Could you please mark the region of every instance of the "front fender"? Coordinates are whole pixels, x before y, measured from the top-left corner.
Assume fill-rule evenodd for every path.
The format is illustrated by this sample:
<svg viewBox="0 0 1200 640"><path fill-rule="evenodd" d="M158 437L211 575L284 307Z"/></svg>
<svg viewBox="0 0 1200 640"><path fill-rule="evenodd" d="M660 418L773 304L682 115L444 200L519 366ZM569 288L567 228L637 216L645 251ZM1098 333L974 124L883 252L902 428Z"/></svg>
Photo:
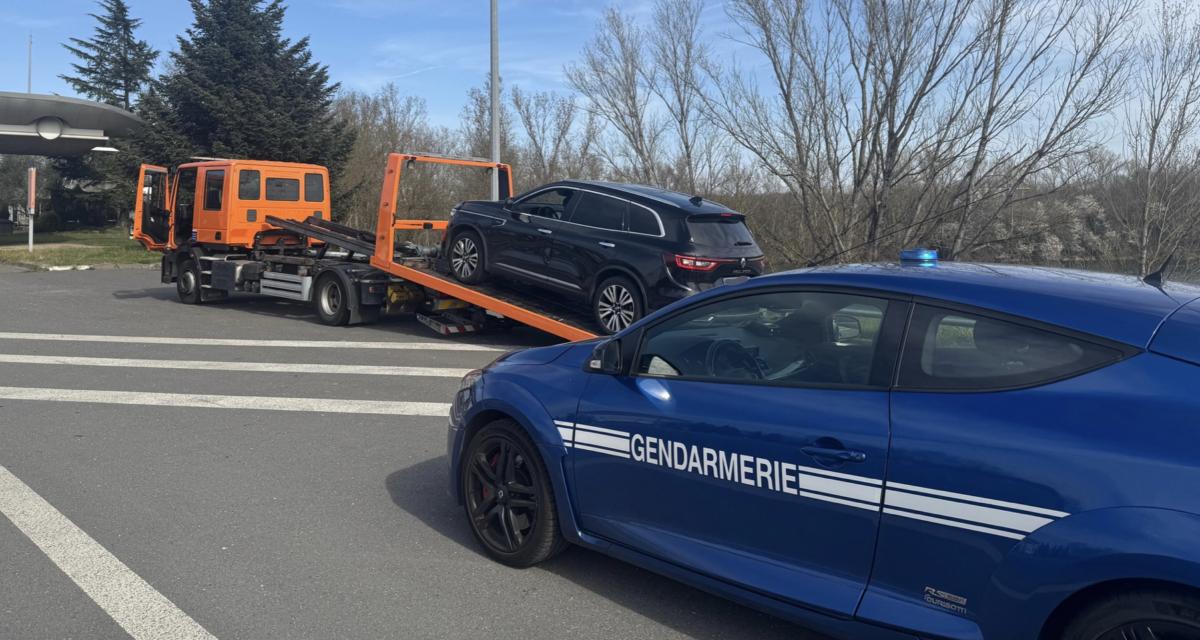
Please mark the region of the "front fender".
<svg viewBox="0 0 1200 640"><path fill-rule="evenodd" d="M569 479L570 473L566 447L555 423L556 419L562 420L574 418L579 395L574 376L549 376L544 374L550 367L543 365L535 367L513 367L514 372L487 372L480 380L476 398L465 414L463 425L475 425L488 415L502 414L513 419L525 429L539 450L553 488L561 530L568 540L579 542L582 536L574 511ZM532 373L540 372L534 380L518 374L516 370L530 369ZM535 395L529 390L536 379L540 381L542 394ZM539 397L550 400L551 406L547 407ZM466 433L461 446L465 447Z"/></svg>
<svg viewBox="0 0 1200 640"><path fill-rule="evenodd" d="M1200 589L1200 515L1158 508L1118 507L1085 512L1063 518L1034 532L1011 550L992 577L991 588L979 611L980 626L986 638L1037 638L1049 616L1069 597L1089 587L1116 580L1143 579L1176 582Z"/></svg>

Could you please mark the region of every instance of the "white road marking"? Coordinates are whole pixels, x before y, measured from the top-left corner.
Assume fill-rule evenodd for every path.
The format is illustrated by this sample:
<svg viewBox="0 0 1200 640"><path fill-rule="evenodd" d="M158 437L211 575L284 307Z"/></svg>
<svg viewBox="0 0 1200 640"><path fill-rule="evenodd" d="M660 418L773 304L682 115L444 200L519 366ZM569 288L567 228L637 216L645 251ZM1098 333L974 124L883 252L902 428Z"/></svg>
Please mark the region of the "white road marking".
<svg viewBox="0 0 1200 640"><path fill-rule="evenodd" d="M448 416L450 403L283 397L262 396L187 394L173 393L37 388L0 386L0 399L130 405L153 407L183 407L328 413L397 415L439 417Z"/></svg>
<svg viewBox="0 0 1200 640"><path fill-rule="evenodd" d="M127 566L4 467L0 465L0 511L135 640L216 640L211 634L135 573Z"/></svg>
<svg viewBox="0 0 1200 640"><path fill-rule="evenodd" d="M288 340L271 340L135 336L67 334L15 332L0 332L0 340L20 340L152 344L289 348L323 348L467 351L497 352L503 350L494 347L454 342L395 342L379 341L375 342L330 340L326 341Z"/></svg>
<svg viewBox="0 0 1200 640"><path fill-rule="evenodd" d="M292 373L349 374L398 376L461 378L471 370L464 368L430 368L426 367L291 363L238 362L110 358L13 354L0 354L0 363L59 365L169 369L265 372Z"/></svg>

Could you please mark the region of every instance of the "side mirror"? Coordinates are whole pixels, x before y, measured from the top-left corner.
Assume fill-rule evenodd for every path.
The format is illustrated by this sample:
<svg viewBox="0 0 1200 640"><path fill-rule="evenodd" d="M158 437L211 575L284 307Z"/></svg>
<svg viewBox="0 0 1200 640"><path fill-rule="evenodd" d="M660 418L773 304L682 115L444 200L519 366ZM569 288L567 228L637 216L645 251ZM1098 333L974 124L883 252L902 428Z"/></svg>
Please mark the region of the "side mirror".
<svg viewBox="0 0 1200 640"><path fill-rule="evenodd" d="M619 375L622 371L621 345L619 340L612 339L600 343L594 348L584 367L585 371L613 375Z"/></svg>
<svg viewBox="0 0 1200 640"><path fill-rule="evenodd" d="M503 205L506 209L510 207L513 203L514 202L513 198L509 197L503 200Z"/></svg>
<svg viewBox="0 0 1200 640"><path fill-rule="evenodd" d="M846 314L835 314L832 319L834 334L836 341L841 342L855 339L861 336L862 332L861 328L861 324L857 317Z"/></svg>

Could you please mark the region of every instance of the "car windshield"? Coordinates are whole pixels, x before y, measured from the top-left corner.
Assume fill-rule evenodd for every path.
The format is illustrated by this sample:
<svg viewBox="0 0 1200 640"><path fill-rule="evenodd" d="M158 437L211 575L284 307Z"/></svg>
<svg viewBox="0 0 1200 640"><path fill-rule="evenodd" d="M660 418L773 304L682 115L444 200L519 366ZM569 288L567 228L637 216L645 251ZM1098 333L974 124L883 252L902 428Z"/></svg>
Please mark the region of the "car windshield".
<svg viewBox="0 0 1200 640"><path fill-rule="evenodd" d="M755 241L745 223L743 217L734 215L724 216L692 216L687 219L688 231L692 242L697 245L726 247L731 246L755 246Z"/></svg>

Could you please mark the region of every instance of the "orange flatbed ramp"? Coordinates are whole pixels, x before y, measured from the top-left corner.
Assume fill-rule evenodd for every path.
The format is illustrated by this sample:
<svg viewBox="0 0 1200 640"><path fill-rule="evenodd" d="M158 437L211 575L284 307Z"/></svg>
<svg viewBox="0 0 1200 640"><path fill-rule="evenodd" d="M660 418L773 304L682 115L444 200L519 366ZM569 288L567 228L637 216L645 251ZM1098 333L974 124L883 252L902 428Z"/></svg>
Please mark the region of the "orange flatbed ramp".
<svg viewBox="0 0 1200 640"><path fill-rule="evenodd" d="M587 328L592 322L590 316L584 313L576 312L548 300L544 294L526 289L519 290L511 287L485 284L477 285L465 285L431 269L380 260L372 256L371 266L408 281L428 288L554 335L573 341L594 338L598 336Z"/></svg>

